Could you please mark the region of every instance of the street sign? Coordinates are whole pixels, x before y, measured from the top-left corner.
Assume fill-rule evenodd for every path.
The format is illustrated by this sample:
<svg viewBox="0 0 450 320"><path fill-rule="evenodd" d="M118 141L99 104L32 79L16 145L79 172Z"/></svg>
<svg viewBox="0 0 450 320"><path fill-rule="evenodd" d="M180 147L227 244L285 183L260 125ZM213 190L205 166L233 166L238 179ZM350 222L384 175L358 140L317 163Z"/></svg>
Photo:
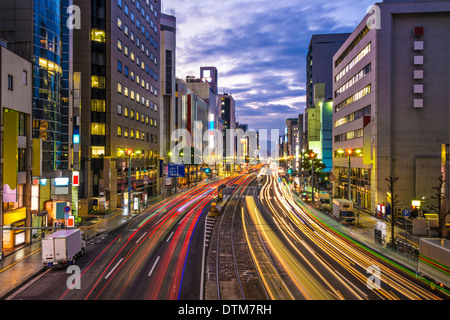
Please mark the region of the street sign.
<svg viewBox="0 0 450 320"><path fill-rule="evenodd" d="M73 215L70 215L68 219L66 221L66 226L69 227L75 227L75 219Z"/></svg>
<svg viewBox="0 0 450 320"><path fill-rule="evenodd" d="M65 213L69 213L70 211L70 207L69 206L65 206L63 210L64 210Z"/></svg>
<svg viewBox="0 0 450 320"><path fill-rule="evenodd" d="M404 209L403 212L403 216L406 220L407 219L410 217L410 210L408 209Z"/></svg>
<svg viewBox="0 0 450 320"><path fill-rule="evenodd" d="M330 175L329 179L331 180L329 181L335 181L336 179L335 175Z"/></svg>
<svg viewBox="0 0 450 320"><path fill-rule="evenodd" d="M168 177L185 177L185 165L183 164L172 164L172 163L168 165Z"/></svg>

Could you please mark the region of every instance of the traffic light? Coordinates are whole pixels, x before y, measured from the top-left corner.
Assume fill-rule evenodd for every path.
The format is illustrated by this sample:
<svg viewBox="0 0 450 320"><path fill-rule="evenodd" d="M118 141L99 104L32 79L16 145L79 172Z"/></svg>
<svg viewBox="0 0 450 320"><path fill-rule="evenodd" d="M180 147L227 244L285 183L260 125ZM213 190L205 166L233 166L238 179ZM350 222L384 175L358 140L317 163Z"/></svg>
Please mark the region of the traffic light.
<svg viewBox="0 0 450 320"><path fill-rule="evenodd" d="M292 173L293 172L291 168L287 170L287 173L291 175Z"/></svg>
<svg viewBox="0 0 450 320"><path fill-rule="evenodd" d="M204 172L208 174L211 173L211 169L209 168L205 168Z"/></svg>

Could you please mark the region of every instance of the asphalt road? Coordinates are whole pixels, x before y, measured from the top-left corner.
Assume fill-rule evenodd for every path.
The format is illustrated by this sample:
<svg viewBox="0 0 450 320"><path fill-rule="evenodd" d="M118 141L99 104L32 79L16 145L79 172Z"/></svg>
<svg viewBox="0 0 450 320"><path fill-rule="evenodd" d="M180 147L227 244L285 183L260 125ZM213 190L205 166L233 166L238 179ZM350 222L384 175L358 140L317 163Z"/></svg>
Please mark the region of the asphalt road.
<svg viewBox="0 0 450 320"><path fill-rule="evenodd" d="M204 221L211 201L217 194L217 187L225 182L230 184L239 177L235 177L217 182L212 182L192 189L180 196L171 198L152 207L120 227L89 240L85 255L77 260L77 269L48 269L7 298L15 300L25 299L36 300L113 300L117 299L132 300L159 299L169 300L182 299L199 299L201 283L201 269L204 235Z"/></svg>

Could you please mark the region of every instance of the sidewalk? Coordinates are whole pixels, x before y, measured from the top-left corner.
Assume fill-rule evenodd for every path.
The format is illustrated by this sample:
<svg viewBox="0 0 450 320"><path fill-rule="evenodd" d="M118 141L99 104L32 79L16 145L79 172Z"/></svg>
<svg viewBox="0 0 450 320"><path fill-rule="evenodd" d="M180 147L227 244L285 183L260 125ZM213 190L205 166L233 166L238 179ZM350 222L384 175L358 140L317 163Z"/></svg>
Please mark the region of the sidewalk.
<svg viewBox="0 0 450 320"><path fill-rule="evenodd" d="M415 272L417 268L417 262L401 254L394 250L387 247L387 245L390 241L391 231L391 222L379 219L364 210L356 210L357 214L359 212L359 217L354 225L345 225L337 221L328 213L318 210L309 202L307 206L313 210L315 217L325 224L335 229L345 235L360 242L373 251L386 257L391 260L408 269ZM407 233L396 224L395 229L395 236L403 242L407 242L414 247L418 247L420 237ZM381 230L385 240L385 244L381 244L375 241L375 229ZM297 202L301 201L299 197L295 194L294 198Z"/></svg>

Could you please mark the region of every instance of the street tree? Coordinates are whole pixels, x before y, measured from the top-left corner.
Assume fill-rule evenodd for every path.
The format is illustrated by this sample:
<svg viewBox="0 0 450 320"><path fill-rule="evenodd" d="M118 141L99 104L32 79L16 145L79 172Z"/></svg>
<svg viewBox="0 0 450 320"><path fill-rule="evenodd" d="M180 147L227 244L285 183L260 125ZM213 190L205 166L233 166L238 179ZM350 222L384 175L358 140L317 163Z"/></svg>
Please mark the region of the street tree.
<svg viewBox="0 0 450 320"><path fill-rule="evenodd" d="M390 193L391 197L391 245L393 249L395 246L395 235L394 231L395 223L395 208L399 201L397 200L398 196L394 191L394 187L399 178L390 176L389 177L384 179L388 182L388 189Z"/></svg>

